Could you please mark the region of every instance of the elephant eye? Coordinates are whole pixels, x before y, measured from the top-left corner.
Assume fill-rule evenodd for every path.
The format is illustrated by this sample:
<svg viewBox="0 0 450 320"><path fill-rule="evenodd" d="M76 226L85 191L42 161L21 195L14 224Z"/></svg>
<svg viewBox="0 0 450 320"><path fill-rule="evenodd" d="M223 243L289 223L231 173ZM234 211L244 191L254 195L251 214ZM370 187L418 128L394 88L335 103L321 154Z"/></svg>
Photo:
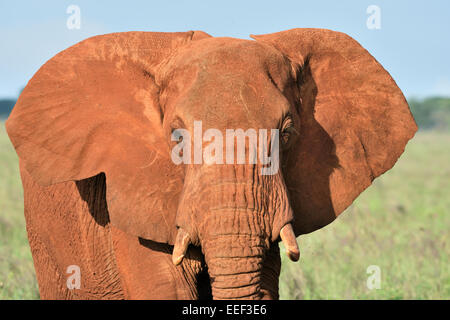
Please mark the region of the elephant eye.
<svg viewBox="0 0 450 320"><path fill-rule="evenodd" d="M173 128L171 129L172 141L172 147L173 147L178 144L182 142L183 142L183 135L177 132L178 128ZM179 157L183 157L183 149L180 149L179 152Z"/></svg>
<svg viewBox="0 0 450 320"><path fill-rule="evenodd" d="M288 131L284 131L283 133L282 131L281 137L283 145L285 145L289 142L290 134Z"/></svg>
<svg viewBox="0 0 450 320"><path fill-rule="evenodd" d="M291 140L291 136L296 132L292 118L288 114L284 119L281 128L280 132L281 131L280 135L281 143L283 148L287 148L289 147L289 143Z"/></svg>

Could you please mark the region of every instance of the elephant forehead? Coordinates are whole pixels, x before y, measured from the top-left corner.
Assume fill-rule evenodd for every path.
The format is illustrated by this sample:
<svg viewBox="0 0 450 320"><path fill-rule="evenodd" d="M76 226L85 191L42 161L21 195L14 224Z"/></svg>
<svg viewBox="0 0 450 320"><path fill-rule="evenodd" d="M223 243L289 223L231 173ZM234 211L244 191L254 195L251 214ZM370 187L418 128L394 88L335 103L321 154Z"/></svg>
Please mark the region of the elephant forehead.
<svg viewBox="0 0 450 320"><path fill-rule="evenodd" d="M249 82L263 82L269 78L279 87L284 87L290 80L290 75L291 66L290 62L284 55L274 48L252 40L248 40L229 38L210 38L193 42L189 45L178 50L162 64L156 76L157 83L164 87L178 79L182 83L189 83L194 77L196 81L203 80L219 84L222 83L232 84L238 80Z"/></svg>
<svg viewBox="0 0 450 320"><path fill-rule="evenodd" d="M273 127L274 123L289 109L289 104L281 92L289 79L290 66L286 58L276 50L253 41L229 38L214 38L200 41L174 55L163 67L161 79L167 99L173 102L179 116L189 123L199 119L216 126L218 121L227 126L242 125L247 121L249 127Z"/></svg>
<svg viewBox="0 0 450 320"><path fill-rule="evenodd" d="M278 51L270 47L252 40L248 40L231 38L210 38L193 42L176 52L170 59L170 68L182 67L188 65L197 65L206 68L212 69L215 67L221 68L222 72L224 67L229 66L229 69L246 69L254 67L259 68L265 65L274 65L283 63L283 55Z"/></svg>

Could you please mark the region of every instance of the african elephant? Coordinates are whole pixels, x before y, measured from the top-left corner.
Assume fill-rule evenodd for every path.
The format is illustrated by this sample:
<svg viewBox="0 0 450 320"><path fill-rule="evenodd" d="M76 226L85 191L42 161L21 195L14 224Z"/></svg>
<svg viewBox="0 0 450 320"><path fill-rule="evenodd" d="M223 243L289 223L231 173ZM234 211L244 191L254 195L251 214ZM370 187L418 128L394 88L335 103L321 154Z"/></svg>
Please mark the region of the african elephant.
<svg viewBox="0 0 450 320"><path fill-rule="evenodd" d="M417 129L403 94L386 70L357 42L343 33L322 29L294 29L277 33L252 36L253 40L213 37L201 31L168 33L150 32L123 32L91 37L61 52L44 64L28 83L6 123L8 134L19 156L28 235L42 299L278 299L278 282L281 263L278 241L284 242L288 256L295 261L300 257L296 237L316 230L332 222L376 178L392 167ZM208 129L223 133L240 129L245 133L272 130L277 133L259 141L275 147L266 154L279 161L279 169L269 174L261 174L268 163L249 161L252 149L250 133L244 137L244 150L249 154L249 160L238 162L232 153L231 162L207 161L205 150L219 135L205 136ZM179 130L204 138L200 144L200 156L192 162L174 163L173 152L178 146L178 157L191 156L185 136L174 136ZM79 266L80 287L67 286L68 267ZM234 138L230 147L215 148L214 153L235 151ZM195 122L201 122L202 132L198 132Z"/></svg>

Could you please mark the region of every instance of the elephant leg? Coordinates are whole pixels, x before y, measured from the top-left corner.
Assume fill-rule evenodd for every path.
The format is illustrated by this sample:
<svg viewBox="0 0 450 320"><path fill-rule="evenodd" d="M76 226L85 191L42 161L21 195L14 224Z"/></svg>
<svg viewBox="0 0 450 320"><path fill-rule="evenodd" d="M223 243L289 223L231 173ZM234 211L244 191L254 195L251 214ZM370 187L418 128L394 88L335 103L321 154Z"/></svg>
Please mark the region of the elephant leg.
<svg viewBox="0 0 450 320"><path fill-rule="evenodd" d="M116 228L112 227L112 236L117 264L121 274L124 285L125 293L128 299L150 299L154 300L165 299L180 299L184 300L208 298L209 280L203 259L199 248L190 248L182 264L174 267L171 255L173 246L139 238L125 233Z"/></svg>
<svg viewBox="0 0 450 320"><path fill-rule="evenodd" d="M34 182L26 170L21 165L21 174L24 191L24 209L28 236L37 277L41 299L121 299L125 297L115 260L108 215L105 199L105 177L101 175L78 182L67 182L47 187L43 187ZM76 280L79 275L79 289Z"/></svg>

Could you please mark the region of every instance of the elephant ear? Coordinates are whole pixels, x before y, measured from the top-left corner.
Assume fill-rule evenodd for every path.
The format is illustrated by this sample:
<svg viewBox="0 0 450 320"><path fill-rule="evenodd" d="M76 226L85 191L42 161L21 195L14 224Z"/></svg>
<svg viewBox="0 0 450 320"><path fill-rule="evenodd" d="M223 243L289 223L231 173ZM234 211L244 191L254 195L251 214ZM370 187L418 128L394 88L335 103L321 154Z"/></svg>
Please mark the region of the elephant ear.
<svg viewBox="0 0 450 320"><path fill-rule="evenodd" d="M6 124L7 131L19 157L34 180L43 186L88 178L104 172L106 177L107 190L106 197L111 224L130 234L155 241L173 243L176 233L175 218L178 199L183 183L183 172L170 161L168 145L162 129L163 112L160 108L158 97L159 90L153 78L159 64L176 50L194 40L209 37L206 33L189 31L176 33L135 32L116 33L92 37L61 52L44 64L28 83L19 98Z"/></svg>
<svg viewBox="0 0 450 320"><path fill-rule="evenodd" d="M294 228L296 235L312 232L330 223L352 203L357 196L371 184L373 180L391 168L403 152L406 144L415 134L417 127L402 92L388 73L360 44L350 37L342 33L321 29L293 29L287 31L271 34L252 36L256 40L274 47L283 53L299 70L297 81L299 95L296 97L300 122L299 138L288 153L285 171L286 183L295 215Z"/></svg>

